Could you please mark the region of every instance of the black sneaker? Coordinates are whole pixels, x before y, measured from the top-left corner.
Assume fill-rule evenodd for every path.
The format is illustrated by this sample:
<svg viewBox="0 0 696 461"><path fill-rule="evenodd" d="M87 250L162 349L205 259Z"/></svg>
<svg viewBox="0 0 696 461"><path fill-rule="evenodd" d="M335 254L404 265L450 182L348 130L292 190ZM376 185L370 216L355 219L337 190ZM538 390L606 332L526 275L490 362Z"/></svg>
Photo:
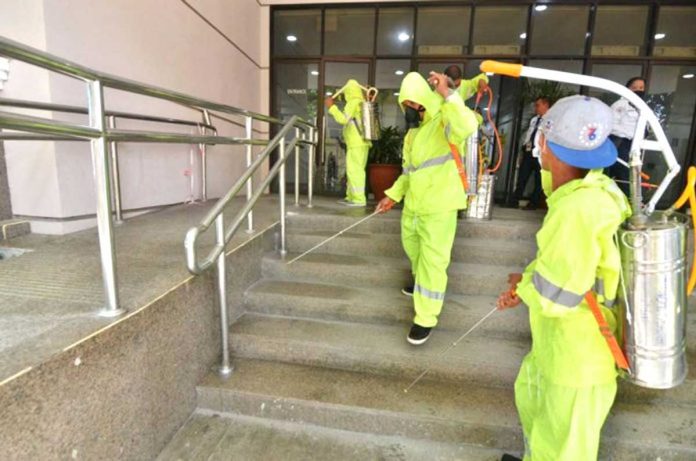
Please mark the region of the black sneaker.
<svg viewBox="0 0 696 461"><path fill-rule="evenodd" d="M407 296L412 297L414 292L414 285L404 287L401 291L402 293L403 294Z"/></svg>
<svg viewBox="0 0 696 461"><path fill-rule="evenodd" d="M414 323L407 337L408 342L413 345L420 345L426 342L430 335L432 328L423 327Z"/></svg>
<svg viewBox="0 0 696 461"><path fill-rule="evenodd" d="M508 454L503 454L501 461L522 461L522 459Z"/></svg>

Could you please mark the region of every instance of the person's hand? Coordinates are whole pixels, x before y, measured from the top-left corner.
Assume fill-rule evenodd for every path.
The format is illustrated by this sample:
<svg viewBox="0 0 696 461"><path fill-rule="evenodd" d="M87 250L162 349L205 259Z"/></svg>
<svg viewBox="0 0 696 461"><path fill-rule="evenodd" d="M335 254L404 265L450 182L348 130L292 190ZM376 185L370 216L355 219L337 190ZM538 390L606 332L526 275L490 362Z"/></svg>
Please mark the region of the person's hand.
<svg viewBox="0 0 696 461"><path fill-rule="evenodd" d="M478 92L483 92L487 90L489 86L487 82L483 79L480 79L478 82Z"/></svg>
<svg viewBox="0 0 696 461"><path fill-rule="evenodd" d="M517 296L514 290L509 290L500 294L496 304L498 310L503 310L513 308L517 306L521 303L521 299Z"/></svg>
<svg viewBox="0 0 696 461"><path fill-rule="evenodd" d="M523 277L521 273L511 273L509 274L508 275L508 283L510 286L510 288L516 289L517 286L522 279L522 277Z"/></svg>
<svg viewBox="0 0 696 461"><path fill-rule="evenodd" d="M376 208L376 211L380 213L385 213L389 211L394 206L396 202L389 198L390 197L384 197L378 204Z"/></svg>
<svg viewBox="0 0 696 461"><path fill-rule="evenodd" d="M428 83L434 87L434 89L444 98L448 98L450 90L448 82L448 78L446 75L432 71L429 73Z"/></svg>
<svg viewBox="0 0 696 461"><path fill-rule="evenodd" d="M326 97L324 102L326 107L329 108L331 108L334 104L334 99L330 96L328 97Z"/></svg>

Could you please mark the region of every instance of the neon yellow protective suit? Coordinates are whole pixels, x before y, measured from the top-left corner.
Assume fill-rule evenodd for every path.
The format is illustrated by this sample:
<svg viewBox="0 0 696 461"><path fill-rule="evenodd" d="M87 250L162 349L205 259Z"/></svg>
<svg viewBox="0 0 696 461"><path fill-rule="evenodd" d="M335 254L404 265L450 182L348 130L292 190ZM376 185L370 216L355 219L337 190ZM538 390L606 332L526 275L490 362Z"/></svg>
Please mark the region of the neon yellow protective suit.
<svg viewBox="0 0 696 461"><path fill-rule="evenodd" d="M616 392L616 372L613 357L584 298L585 292L593 290L611 329L616 328L616 315L612 308L618 289L621 266L619 252L613 238L619 226L630 214L630 205L614 182L597 170L593 170L583 179L571 181L552 192L548 200L549 211L537 236L538 252L534 261L527 267L517 290L518 295L528 307L533 341L531 352L525 357L515 384L515 398L525 436L525 461L595 461L597 457L601 429L613 403Z"/></svg>
<svg viewBox="0 0 696 461"><path fill-rule="evenodd" d="M403 152L403 172L393 186L385 194L396 202L405 199L401 223L402 244L410 260L415 282L414 293L415 323L424 327L435 327L443 303L447 282L447 270L457 225L457 210L465 207L467 199L450 150L450 143L459 145L478 128L473 112L465 106L458 93L451 94L445 102L439 94L432 91L425 79L413 71L404 78L399 93L399 103L403 108L403 102L409 100L423 106L426 110L419 127L410 129L405 136Z"/></svg>
<svg viewBox="0 0 696 461"><path fill-rule="evenodd" d="M362 204L366 204L365 187L365 181L366 175L365 170L371 142L364 140L362 136L361 103L365 100L362 89L356 80L350 79L346 84L344 91L346 102L343 113L335 104L328 110L338 124L343 125L343 136L347 146L347 157L346 162L347 184L346 201Z"/></svg>

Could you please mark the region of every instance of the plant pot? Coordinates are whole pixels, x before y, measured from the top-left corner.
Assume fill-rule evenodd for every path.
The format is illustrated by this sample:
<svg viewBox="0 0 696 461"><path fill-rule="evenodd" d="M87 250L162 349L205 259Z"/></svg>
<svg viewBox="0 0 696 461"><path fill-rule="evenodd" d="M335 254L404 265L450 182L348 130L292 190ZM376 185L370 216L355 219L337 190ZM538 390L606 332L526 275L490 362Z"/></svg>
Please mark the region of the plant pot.
<svg viewBox="0 0 696 461"><path fill-rule="evenodd" d="M401 174L401 165L383 164L368 164L368 177L370 188L373 193L376 200L379 201L385 197L384 191L390 188Z"/></svg>

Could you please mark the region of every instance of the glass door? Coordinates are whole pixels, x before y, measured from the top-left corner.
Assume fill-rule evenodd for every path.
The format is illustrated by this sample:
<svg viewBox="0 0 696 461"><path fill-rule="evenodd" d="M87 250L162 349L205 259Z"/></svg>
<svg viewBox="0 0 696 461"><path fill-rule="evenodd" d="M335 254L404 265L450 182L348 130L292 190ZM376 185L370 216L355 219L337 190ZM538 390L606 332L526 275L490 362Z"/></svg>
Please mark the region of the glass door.
<svg viewBox="0 0 696 461"><path fill-rule="evenodd" d="M274 69L272 94L273 100L273 114L285 121L295 115L299 116L308 121L316 124L318 119L318 111L321 100L319 96L319 62L306 61L302 62L292 61L294 62L276 62ZM304 192L307 186L307 152L305 147L302 147L300 157L300 173L298 187ZM294 167L295 163L295 151L287 159L286 180L289 191L294 191L295 183ZM273 127L271 135L280 127ZM294 133L288 134L288 140L293 137Z"/></svg>

